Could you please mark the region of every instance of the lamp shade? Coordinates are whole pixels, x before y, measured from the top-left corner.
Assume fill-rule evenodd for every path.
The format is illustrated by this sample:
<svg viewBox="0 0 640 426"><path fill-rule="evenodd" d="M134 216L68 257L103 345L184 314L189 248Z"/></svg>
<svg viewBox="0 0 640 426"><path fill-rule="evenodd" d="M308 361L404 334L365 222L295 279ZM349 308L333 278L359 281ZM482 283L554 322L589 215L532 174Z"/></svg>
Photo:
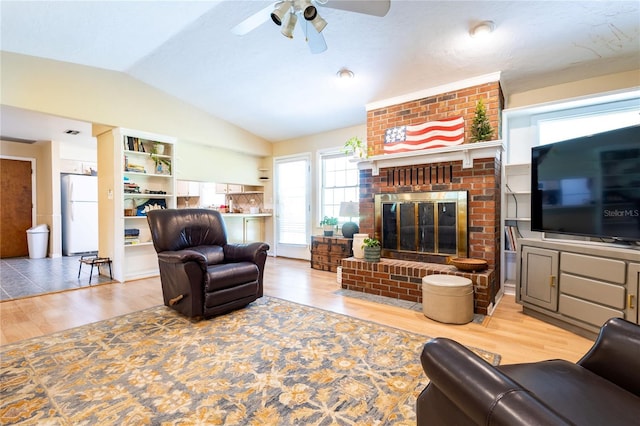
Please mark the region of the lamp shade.
<svg viewBox="0 0 640 426"><path fill-rule="evenodd" d="M346 217L350 218L359 216L359 203L350 201L352 202L341 202L340 204L339 217Z"/></svg>
<svg viewBox="0 0 640 426"><path fill-rule="evenodd" d="M339 217L349 217L349 219L359 216L359 203L355 202L341 202L340 205ZM352 238L354 234L359 232L359 228L357 224L353 222L349 221L344 224L342 228L342 233L343 237L348 238Z"/></svg>

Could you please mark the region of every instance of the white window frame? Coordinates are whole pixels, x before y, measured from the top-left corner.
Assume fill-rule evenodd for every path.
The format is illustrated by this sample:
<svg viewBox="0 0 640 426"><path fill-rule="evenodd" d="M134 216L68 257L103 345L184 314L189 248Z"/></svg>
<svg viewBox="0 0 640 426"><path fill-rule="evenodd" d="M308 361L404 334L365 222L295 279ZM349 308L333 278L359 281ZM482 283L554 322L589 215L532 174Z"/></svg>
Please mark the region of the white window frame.
<svg viewBox="0 0 640 426"><path fill-rule="evenodd" d="M339 217L339 205L337 206L338 212L328 214L325 209L327 204L324 199L325 189L325 159L329 158L342 157L346 158L348 162L352 156L343 152L341 147L339 148L334 148L318 151L318 183L317 205L318 223L325 216L333 216L338 218L339 227L350 219ZM348 201L359 202L359 170L356 162L353 162L353 166L356 174L356 185L343 186L342 188L351 188L355 189L355 194L354 199L346 199L342 201ZM359 217L352 217L351 221L358 224L359 222Z"/></svg>
<svg viewBox="0 0 640 426"><path fill-rule="evenodd" d="M532 120L537 130L537 137L538 145L543 145L624 127L640 124L640 103L637 98L624 100L608 101L586 106L578 106L547 113L535 115ZM559 136L553 136L553 132L544 131L548 128L555 125L561 126L570 130ZM572 127L571 122L575 123Z"/></svg>

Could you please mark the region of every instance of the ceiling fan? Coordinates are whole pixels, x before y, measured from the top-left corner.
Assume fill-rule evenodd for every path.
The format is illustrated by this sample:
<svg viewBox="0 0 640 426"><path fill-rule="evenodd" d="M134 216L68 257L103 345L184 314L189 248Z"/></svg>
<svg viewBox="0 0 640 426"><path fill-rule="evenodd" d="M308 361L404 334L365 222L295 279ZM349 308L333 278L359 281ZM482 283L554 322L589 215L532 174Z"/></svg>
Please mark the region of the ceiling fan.
<svg viewBox="0 0 640 426"><path fill-rule="evenodd" d="M318 6L377 16L385 16L390 8L390 0L282 0L273 3L242 21L230 30L235 34L240 36L248 33L270 19L278 26L282 27L281 33L288 38L293 38L293 32L295 28L302 30L303 35L309 46L311 53L323 53L327 48L322 31L328 25L318 12Z"/></svg>

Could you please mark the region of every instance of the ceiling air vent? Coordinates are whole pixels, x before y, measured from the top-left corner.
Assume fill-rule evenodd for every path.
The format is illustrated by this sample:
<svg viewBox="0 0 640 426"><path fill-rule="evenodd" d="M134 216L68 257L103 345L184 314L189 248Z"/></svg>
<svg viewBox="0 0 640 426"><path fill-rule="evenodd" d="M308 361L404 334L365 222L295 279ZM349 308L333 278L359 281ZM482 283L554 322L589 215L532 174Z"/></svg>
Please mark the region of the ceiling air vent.
<svg viewBox="0 0 640 426"><path fill-rule="evenodd" d="M36 142L36 140L26 139L2 135L1 137L0 135L0 140L21 143L32 144Z"/></svg>

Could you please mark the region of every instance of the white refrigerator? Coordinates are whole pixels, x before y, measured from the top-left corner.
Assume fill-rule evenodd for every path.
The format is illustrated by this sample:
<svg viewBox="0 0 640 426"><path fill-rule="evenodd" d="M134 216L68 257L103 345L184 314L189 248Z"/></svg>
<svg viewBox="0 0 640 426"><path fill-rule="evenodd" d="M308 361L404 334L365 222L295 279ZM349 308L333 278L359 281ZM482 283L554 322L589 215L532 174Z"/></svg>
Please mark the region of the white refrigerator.
<svg viewBox="0 0 640 426"><path fill-rule="evenodd" d="M63 175L61 179L61 203L62 225L62 250L64 256L98 252L98 223L97 176L73 175Z"/></svg>

